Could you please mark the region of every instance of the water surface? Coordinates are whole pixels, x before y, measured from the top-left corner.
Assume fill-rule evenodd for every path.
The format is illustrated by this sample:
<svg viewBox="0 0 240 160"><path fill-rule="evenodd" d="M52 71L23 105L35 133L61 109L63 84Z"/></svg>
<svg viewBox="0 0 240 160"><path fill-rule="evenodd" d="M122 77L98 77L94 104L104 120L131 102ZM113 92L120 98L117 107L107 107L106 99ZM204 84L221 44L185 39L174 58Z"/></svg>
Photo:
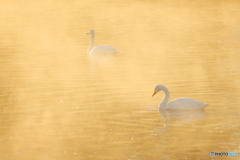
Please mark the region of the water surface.
<svg viewBox="0 0 240 160"><path fill-rule="evenodd" d="M145 159L227 159L223 157L210 157L210 152L240 152L240 53L240 17L240 2L232 0L228 1L166 1L139 1L135 0L111 1L90 0L86 1L45 1L33 2L23 0L18 2L12 1L2 1L0 7L0 74L0 159L33 160L112 159L132 160ZM156 84L162 84L168 87L171 93L171 100L180 97L187 97L212 104L204 110L198 111L158 111L157 107L164 95L160 92L156 96L150 97ZM96 45L111 45L121 52L116 56L107 56L90 57L86 54L90 36L85 34L91 29L96 29ZM232 159L240 158L232 156L227 158Z"/></svg>

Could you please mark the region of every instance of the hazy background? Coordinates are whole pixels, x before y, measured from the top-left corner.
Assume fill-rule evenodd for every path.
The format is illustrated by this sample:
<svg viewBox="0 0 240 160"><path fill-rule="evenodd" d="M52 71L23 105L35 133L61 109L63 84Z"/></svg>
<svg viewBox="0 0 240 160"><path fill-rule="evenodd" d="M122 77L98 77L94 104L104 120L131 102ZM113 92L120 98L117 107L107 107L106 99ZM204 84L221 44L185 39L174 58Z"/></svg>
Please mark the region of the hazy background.
<svg viewBox="0 0 240 160"><path fill-rule="evenodd" d="M187 0L120 0L51 0L34 1L26 0L0 0L0 159L7 160L62 160L85 159L133 160L144 159L236 159L240 157L210 157L210 152L240 152L240 12L240 0L199 0L195 1ZM153 90L156 84L162 84L168 87L171 93L171 100L180 97L187 97L212 104L204 110L200 111L164 111L158 112L157 107L164 95L162 92L151 98ZM86 52L89 46L90 36L85 34L92 28L96 33L96 45L111 45L120 51L116 57L89 57Z"/></svg>

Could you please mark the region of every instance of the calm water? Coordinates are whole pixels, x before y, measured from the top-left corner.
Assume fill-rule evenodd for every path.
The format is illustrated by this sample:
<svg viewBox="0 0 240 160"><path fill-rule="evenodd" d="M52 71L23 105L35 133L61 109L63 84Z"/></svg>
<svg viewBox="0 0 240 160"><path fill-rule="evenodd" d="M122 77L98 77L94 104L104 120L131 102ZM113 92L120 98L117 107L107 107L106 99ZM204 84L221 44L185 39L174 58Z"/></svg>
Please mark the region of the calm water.
<svg viewBox="0 0 240 160"><path fill-rule="evenodd" d="M2 1L0 7L0 104L0 160L62 160L85 159L127 160L184 159L239 159L240 155L229 157L210 157L210 152L240 152L240 16L240 4L239 0L221 1L194 1L188 0L178 1L139 1L135 0L109 1L94 0L50 1L33 2L25 0L19 1ZM154 87L158 84L163 84L168 87L171 93L171 100L180 97L187 97L212 104L204 110L198 111L175 111L163 110L159 113L157 107L164 95L160 93L151 98ZM115 57L90 57L86 54L89 44L90 37L85 33L94 28L96 32L96 41L98 45L107 44L115 47L121 52Z"/></svg>

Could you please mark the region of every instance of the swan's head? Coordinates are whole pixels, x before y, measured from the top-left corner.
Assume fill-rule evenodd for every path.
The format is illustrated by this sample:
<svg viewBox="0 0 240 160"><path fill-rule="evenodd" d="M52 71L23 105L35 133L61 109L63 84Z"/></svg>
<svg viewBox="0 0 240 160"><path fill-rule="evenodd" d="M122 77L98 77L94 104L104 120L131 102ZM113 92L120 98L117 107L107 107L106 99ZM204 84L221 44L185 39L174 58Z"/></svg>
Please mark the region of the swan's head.
<svg viewBox="0 0 240 160"><path fill-rule="evenodd" d="M92 29L86 34L94 34L96 32Z"/></svg>
<svg viewBox="0 0 240 160"><path fill-rule="evenodd" d="M167 88L163 85L157 85L154 90L154 92L152 96L153 96L160 91L164 90L165 89Z"/></svg>

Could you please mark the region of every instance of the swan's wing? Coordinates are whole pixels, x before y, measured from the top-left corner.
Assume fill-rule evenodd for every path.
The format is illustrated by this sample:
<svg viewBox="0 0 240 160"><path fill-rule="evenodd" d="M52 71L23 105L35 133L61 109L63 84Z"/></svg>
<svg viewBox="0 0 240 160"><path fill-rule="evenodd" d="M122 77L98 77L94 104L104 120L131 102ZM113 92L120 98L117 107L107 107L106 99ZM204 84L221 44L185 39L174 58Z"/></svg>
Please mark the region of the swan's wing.
<svg viewBox="0 0 240 160"><path fill-rule="evenodd" d="M172 101L167 105L166 109L202 109L206 107L208 104L209 106L209 104L199 101L189 98L180 98L176 99Z"/></svg>
<svg viewBox="0 0 240 160"><path fill-rule="evenodd" d="M95 46L90 52L90 54L104 54L115 53L119 52L113 47L108 45L102 45L100 46Z"/></svg>

